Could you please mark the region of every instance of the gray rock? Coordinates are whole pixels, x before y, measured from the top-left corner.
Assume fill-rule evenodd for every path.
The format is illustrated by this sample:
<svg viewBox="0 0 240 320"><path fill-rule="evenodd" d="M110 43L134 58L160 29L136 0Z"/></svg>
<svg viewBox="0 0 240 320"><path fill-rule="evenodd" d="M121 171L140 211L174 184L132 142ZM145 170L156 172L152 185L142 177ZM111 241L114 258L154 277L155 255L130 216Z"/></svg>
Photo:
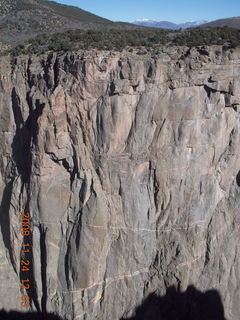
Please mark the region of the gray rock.
<svg viewBox="0 0 240 320"><path fill-rule="evenodd" d="M201 54L201 50L177 47L165 48L157 54L140 56L134 53L96 52L80 52L50 57L19 57L16 65L11 65L10 58L0 58L0 204L0 269L0 308L21 310L20 298L24 291L20 289L20 280L26 275L19 271L21 242L19 213L23 210L31 213L32 241L31 271L28 275L31 281L32 310L55 312L67 320L118 319L131 316L138 305L152 292L164 295L168 287L173 286L184 292L190 284L202 291L217 289L221 295L227 320L238 320L240 315L240 257L239 253L240 193L240 115L238 106L240 98L240 49L226 53L216 46L205 48L209 55Z"/></svg>

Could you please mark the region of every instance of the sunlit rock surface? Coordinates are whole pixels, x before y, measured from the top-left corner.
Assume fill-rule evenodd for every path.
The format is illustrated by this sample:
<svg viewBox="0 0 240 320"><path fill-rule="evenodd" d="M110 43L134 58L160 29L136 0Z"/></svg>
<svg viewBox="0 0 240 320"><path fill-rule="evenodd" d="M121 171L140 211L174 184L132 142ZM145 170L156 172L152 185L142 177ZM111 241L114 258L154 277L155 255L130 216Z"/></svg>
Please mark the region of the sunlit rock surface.
<svg viewBox="0 0 240 320"><path fill-rule="evenodd" d="M20 211L30 212L32 220L31 270L28 275L31 281L32 310L55 312L64 319L113 320L131 316L136 307L152 292L164 296L167 287L174 286L182 292L191 284L202 291L215 289L220 293L227 320L239 320L240 313L240 121L240 50L228 51L213 46L204 49L166 48L153 55L147 54L103 52L82 52L60 55L52 54L32 57L20 56L15 62L5 57L0 59L0 246L0 307L9 310L21 310L20 298L25 291L20 291L20 281L25 276L20 270L20 251L23 238L20 234Z"/></svg>

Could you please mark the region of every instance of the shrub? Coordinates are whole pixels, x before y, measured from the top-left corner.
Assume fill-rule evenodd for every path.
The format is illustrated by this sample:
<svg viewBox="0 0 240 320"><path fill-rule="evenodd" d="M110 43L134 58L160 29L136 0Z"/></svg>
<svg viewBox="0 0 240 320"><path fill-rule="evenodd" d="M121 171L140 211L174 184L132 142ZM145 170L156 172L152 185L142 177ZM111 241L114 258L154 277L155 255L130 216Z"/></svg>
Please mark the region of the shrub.
<svg viewBox="0 0 240 320"><path fill-rule="evenodd" d="M240 43L240 30L226 27L222 28L198 28L176 31L157 29L152 29L120 30L116 29L104 30L69 30L68 32L46 35L48 34L41 34L23 44L17 46L7 52L14 56L26 53L36 53L48 51L58 52L61 51L71 51L81 49L117 50L121 52L124 48L135 47L156 48L168 44L182 46L187 46L191 47L195 46L214 45L224 45L223 49L236 48Z"/></svg>

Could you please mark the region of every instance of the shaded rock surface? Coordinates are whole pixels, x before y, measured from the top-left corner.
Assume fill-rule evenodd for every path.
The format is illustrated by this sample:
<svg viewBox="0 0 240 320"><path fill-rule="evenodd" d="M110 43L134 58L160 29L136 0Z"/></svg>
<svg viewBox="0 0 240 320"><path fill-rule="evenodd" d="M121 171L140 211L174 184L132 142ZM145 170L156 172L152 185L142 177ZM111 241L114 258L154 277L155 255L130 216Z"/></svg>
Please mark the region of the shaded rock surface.
<svg viewBox="0 0 240 320"><path fill-rule="evenodd" d="M25 211L31 214L32 235L30 241L32 252L30 259L32 267L29 273L31 288L28 292L32 299L32 311L54 312L64 319L116 319L132 317L136 307L152 292L163 297L169 285L184 292L190 284L202 291L213 289L219 291L224 306L226 319L238 320L240 315L240 257L239 253L240 175L240 50L224 52L220 46L207 48L164 48L156 55L139 56L133 53L95 52L79 52L72 54L19 57L15 64L6 57L0 59L0 225L0 308L20 310L20 298L24 291L20 287L20 281L25 276L20 270L21 235L19 213Z"/></svg>

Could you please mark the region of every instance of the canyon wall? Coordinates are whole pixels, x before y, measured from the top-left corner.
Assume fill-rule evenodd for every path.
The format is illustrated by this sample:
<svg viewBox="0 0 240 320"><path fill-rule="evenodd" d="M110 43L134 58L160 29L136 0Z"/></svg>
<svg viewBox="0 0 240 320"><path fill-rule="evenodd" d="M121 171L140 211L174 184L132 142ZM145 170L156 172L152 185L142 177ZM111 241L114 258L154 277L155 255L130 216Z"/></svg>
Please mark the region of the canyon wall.
<svg viewBox="0 0 240 320"><path fill-rule="evenodd" d="M224 51L220 47L197 48L180 47L164 48L157 53L141 55L134 52L79 52L59 55L53 54L32 57L20 56L16 60L5 57L0 58L0 281L0 307L9 310L21 310L20 300L25 291L19 287L26 274L20 271L22 241L20 212L29 212L31 216L30 256L31 267L28 273L32 288L27 292L32 298L32 310L55 312L64 319L113 320L130 317L138 305L152 292L162 296L171 285L182 293L192 284L201 292L214 288L220 293L227 320L238 320L240 316L240 132L240 49Z"/></svg>

